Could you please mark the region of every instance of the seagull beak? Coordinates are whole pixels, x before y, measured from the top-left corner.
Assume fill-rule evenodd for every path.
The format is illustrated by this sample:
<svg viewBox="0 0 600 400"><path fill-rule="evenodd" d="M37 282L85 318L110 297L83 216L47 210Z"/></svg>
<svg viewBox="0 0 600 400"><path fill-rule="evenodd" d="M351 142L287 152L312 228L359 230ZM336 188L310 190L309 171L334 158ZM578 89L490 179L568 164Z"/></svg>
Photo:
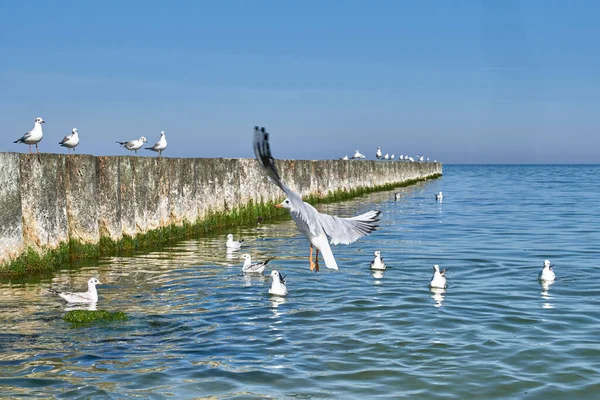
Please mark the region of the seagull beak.
<svg viewBox="0 0 600 400"><path fill-rule="evenodd" d="M278 208L283 208L283 205L281 204L276 204L275 207Z"/></svg>

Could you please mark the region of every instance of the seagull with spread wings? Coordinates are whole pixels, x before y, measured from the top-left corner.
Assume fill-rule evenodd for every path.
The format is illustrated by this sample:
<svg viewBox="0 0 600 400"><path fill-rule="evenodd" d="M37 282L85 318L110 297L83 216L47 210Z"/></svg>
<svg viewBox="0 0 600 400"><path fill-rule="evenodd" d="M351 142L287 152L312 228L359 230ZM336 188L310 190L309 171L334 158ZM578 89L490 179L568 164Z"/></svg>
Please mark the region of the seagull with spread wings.
<svg viewBox="0 0 600 400"><path fill-rule="evenodd" d="M262 128L255 127L254 134L254 151L257 159L271 181L279 187L287 196L285 200L276 206L288 209L299 230L306 236L310 243L310 253L309 258L311 271L319 272L318 259L319 251L321 252L327 268L338 270L337 264L330 247L328 236L331 240L331 244L349 244L370 233L376 229L379 218L381 212L372 210L358 216L347 218L343 218L318 212L313 206L303 201L300 195L294 192L282 183L270 150L269 141L269 134ZM312 258L313 248L316 248L315 263Z"/></svg>

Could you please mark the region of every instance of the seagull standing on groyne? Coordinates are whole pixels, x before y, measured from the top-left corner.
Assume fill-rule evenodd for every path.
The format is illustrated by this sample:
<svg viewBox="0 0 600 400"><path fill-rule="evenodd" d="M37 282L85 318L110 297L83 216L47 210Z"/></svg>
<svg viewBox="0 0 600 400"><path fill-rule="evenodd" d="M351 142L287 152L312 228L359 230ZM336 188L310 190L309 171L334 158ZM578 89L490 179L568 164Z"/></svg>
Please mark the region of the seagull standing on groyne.
<svg viewBox="0 0 600 400"><path fill-rule="evenodd" d="M79 143L79 139L78 132L77 128L73 128L71 134L64 137L59 143L62 147L66 147L68 150L69 155L70 153L70 148L71 150L72 148L75 153L75 148Z"/></svg>
<svg viewBox="0 0 600 400"><path fill-rule="evenodd" d="M31 130L27 132L20 138L12 143L23 143L29 145L29 153L32 153L31 145L35 144L36 148L36 152L39 153L38 144L42 139L43 137L42 124L46 122L40 117L37 117L34 122L34 126Z"/></svg>
<svg viewBox="0 0 600 400"><path fill-rule="evenodd" d="M318 259L319 250L321 252L327 268L338 270L336 261L331 250L327 237L331 238L331 244L349 244L370 233L376 229L381 212L373 210L351 218L342 218L318 212L313 206L303 201L299 195L283 184L275 165L275 161L272 156L269 144L269 134L262 128L254 127L254 151L258 161L269 178L275 184L287 195L287 199L275 206L288 209L299 230L303 233L310 243L310 252L309 259L311 271L319 272ZM316 263L312 258L313 248L316 248Z"/></svg>
<svg viewBox="0 0 600 400"><path fill-rule="evenodd" d="M128 150L133 151L136 155L138 150L147 142L146 137L142 136L138 139L137 139L125 142L116 141L116 143L120 144L120 145Z"/></svg>
<svg viewBox="0 0 600 400"><path fill-rule="evenodd" d="M166 149L167 145L167 143L165 135L165 131L161 131L160 133L160 137L159 139L153 146L145 148L147 150L158 152L158 157L161 157L162 151Z"/></svg>

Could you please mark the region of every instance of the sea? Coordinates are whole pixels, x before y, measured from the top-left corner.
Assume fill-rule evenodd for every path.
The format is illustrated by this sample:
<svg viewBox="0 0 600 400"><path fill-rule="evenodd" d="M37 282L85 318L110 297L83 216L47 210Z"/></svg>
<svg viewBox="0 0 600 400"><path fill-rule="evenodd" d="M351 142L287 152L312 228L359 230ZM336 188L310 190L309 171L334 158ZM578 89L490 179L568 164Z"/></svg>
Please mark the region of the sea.
<svg viewBox="0 0 600 400"><path fill-rule="evenodd" d="M392 191L373 193L347 201L316 206L322 212L348 217L374 209L382 211L379 229L353 244L332 246L340 270L328 270L321 259L319 274L309 272L309 245L291 220L236 227L146 250L85 263L73 263L38 279L0 281L0 398L115 399L599 399L600 395L600 165L444 165L443 177ZM78 325L62 319L71 307L48 289L83 291L90 276L100 279L98 310L125 312L128 320ZM243 253L258 261L273 257L263 275L245 276L241 269ZM273 268L285 275L289 293L285 298L268 295ZM435 264L447 270L447 289L428 288ZM551 262L557 278L552 284L537 280L545 259ZM241 251L227 252L225 243L228 232L245 240ZM370 271L369 264L378 249L388 267L385 271ZM442 190L443 203L434 198Z"/></svg>

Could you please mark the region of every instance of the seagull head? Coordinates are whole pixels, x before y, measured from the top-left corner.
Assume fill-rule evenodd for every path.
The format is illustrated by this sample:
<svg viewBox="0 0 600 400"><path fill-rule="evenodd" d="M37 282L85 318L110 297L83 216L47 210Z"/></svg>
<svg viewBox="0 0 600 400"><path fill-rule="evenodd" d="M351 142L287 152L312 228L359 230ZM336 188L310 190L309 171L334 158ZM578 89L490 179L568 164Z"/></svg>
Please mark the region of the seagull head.
<svg viewBox="0 0 600 400"><path fill-rule="evenodd" d="M139 140L140 140L145 143L146 141L147 143L147 139L143 136L141 136Z"/></svg>
<svg viewBox="0 0 600 400"><path fill-rule="evenodd" d="M553 265L552 266L549 260L545 260L544 263L544 268L552 269Z"/></svg>
<svg viewBox="0 0 600 400"><path fill-rule="evenodd" d="M77 134L78 133L78 129L77 128L73 128L72 131L73 134Z"/></svg>
<svg viewBox="0 0 600 400"><path fill-rule="evenodd" d="M161 131L160 133L162 137L163 136L165 135L165 131Z"/></svg>
<svg viewBox="0 0 600 400"><path fill-rule="evenodd" d="M433 266L434 271L436 271L433 273L440 273L439 267L440 266L436 264L436 265Z"/></svg>
<svg viewBox="0 0 600 400"><path fill-rule="evenodd" d="M375 257L380 257L380 251L375 251L374 254Z"/></svg>
<svg viewBox="0 0 600 400"><path fill-rule="evenodd" d="M273 281L276 282L278 282L284 285L286 284L285 277L286 276L281 275L277 270L273 270L270 275L271 276Z"/></svg>
<svg viewBox="0 0 600 400"><path fill-rule="evenodd" d="M93 277L88 280L88 288L91 288L101 284L98 280L98 279Z"/></svg>
<svg viewBox="0 0 600 400"><path fill-rule="evenodd" d="M244 260L251 261L251 257L250 254L243 254L242 257Z"/></svg>
<svg viewBox="0 0 600 400"><path fill-rule="evenodd" d="M284 201L276 205L275 207L280 208L285 208L290 210L294 209L292 207L292 205L290 201L289 198L286 198Z"/></svg>
<svg viewBox="0 0 600 400"><path fill-rule="evenodd" d="M46 122L42 119L44 118L38 117L35 119L35 123L44 123Z"/></svg>
<svg viewBox="0 0 600 400"><path fill-rule="evenodd" d="M233 240L233 234L228 234L227 237L228 240Z"/></svg>

